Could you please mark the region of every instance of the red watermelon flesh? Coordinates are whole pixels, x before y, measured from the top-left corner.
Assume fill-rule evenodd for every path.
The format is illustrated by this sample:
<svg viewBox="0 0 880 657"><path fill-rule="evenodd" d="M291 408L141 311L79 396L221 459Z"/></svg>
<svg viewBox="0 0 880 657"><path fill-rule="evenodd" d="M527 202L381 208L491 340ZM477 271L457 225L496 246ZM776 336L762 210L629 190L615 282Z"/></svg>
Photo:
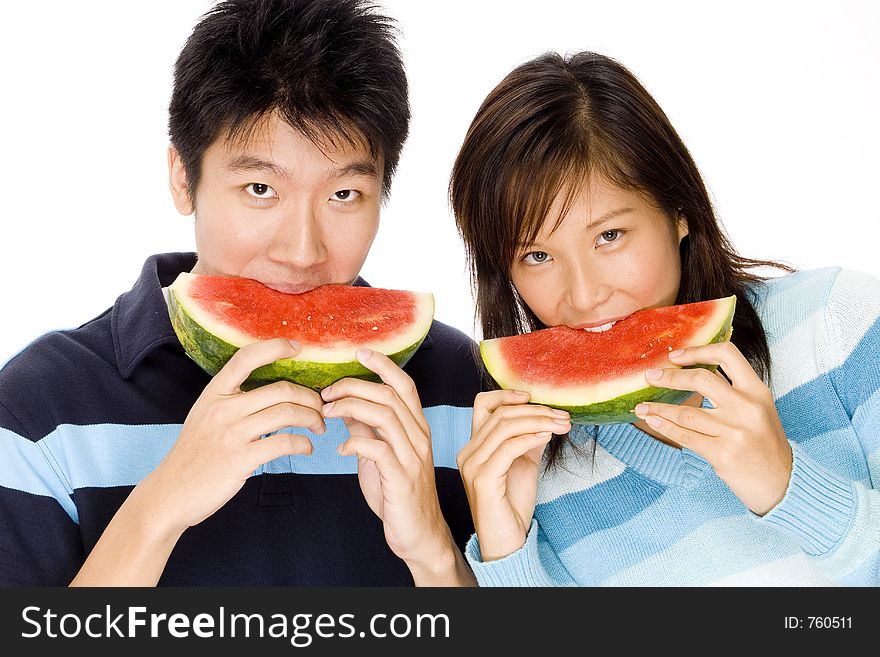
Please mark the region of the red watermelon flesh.
<svg viewBox="0 0 880 657"><path fill-rule="evenodd" d="M281 337L293 338L314 345L326 346L341 343L358 343L377 342L410 327L417 317L419 299L412 292L340 285L326 285L301 294L286 294L267 287L253 279L216 276L197 276L189 286L188 295L199 307L218 321L259 340Z"/></svg>
<svg viewBox="0 0 880 657"><path fill-rule="evenodd" d="M280 337L298 340L303 347L295 358L280 360L255 370L241 388L248 389L280 380L286 380L319 390L344 377L379 379L356 360L358 348L368 348L387 355L402 368L421 344L431 327L434 306L432 294L360 286L326 285L301 294L284 294L252 279L191 274L183 272L169 288L168 303L172 325L187 354L210 374L216 374L240 347L254 342Z"/></svg>
<svg viewBox="0 0 880 657"><path fill-rule="evenodd" d="M481 341L481 354L489 372L502 388L525 390L531 393L531 401L569 410L574 421L589 424L602 424L636 421L631 409L640 402L655 400L678 404L691 394L649 386L643 375L648 368L673 367L667 356L670 351L729 339L736 298L732 297L639 311L618 322L608 330L598 333L558 326L521 335Z"/></svg>

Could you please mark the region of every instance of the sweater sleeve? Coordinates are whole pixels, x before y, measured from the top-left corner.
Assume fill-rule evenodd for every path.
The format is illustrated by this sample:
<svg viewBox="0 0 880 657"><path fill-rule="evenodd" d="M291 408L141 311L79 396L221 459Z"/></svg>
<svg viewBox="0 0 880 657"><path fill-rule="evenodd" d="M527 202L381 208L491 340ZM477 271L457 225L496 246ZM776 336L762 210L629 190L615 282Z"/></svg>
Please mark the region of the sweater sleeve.
<svg viewBox="0 0 880 657"><path fill-rule="evenodd" d="M473 535L466 547L465 555L480 587L540 587L571 586L576 585L564 568L543 540L537 520L533 519L523 547L504 558L488 562L482 561L477 534Z"/></svg>
<svg viewBox="0 0 880 657"><path fill-rule="evenodd" d="M799 445L793 444L794 461L791 479L784 499L761 520L779 527L794 537L818 567L834 580L849 585L880 585L880 455L880 281L864 273L842 270L838 274L831 288L827 305L816 334L818 355L827 373L827 379L849 418L863 454L853 454L868 475L860 480L851 480L814 457L810 458Z"/></svg>
<svg viewBox="0 0 880 657"><path fill-rule="evenodd" d="M57 465L41 440L33 440L0 396L0 586L65 586L72 580L84 560L84 552L79 532L77 511L73 499L72 491L58 472Z"/></svg>

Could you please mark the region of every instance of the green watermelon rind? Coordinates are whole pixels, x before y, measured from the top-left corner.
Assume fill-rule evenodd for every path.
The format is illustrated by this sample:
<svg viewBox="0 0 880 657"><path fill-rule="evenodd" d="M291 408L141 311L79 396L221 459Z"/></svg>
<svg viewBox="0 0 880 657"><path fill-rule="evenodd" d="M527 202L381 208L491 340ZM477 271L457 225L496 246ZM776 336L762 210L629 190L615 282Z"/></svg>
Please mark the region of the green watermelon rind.
<svg viewBox="0 0 880 657"><path fill-rule="evenodd" d="M295 359L281 359L255 369L239 387L244 391L284 380L318 391L344 378L351 377L376 382L380 382L380 377L356 360L343 362L325 362L303 361ZM217 337L194 320L179 301L174 291L169 291L168 299L169 313L172 326L187 355L210 375L215 376L240 348ZM421 345L430 329L430 325L424 334L412 344L388 357L400 367L404 366Z"/></svg>
<svg viewBox="0 0 880 657"><path fill-rule="evenodd" d="M674 404L680 404L693 394L693 392L646 385L645 387L610 399L583 406L557 404L544 400L532 403L569 412L572 424L602 425L639 422L633 411L638 403L652 402ZM735 307L734 303L720 329L706 344L712 344L730 340L732 333L732 323ZM717 365L707 364L700 364L681 368L690 369L702 368L713 372L717 371ZM484 356L484 363L496 382L505 387L496 377Z"/></svg>

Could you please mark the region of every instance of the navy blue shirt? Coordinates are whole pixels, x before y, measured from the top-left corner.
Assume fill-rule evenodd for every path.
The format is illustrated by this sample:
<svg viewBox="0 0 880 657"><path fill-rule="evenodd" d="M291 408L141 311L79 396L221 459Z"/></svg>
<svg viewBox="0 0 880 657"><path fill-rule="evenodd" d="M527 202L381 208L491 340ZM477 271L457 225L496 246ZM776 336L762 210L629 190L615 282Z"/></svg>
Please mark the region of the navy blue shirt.
<svg viewBox="0 0 880 657"><path fill-rule="evenodd" d="M66 585L71 581L132 488L158 464L174 442L187 415L211 377L184 354L171 326L162 289L195 264L195 253L150 256L133 288L119 297L111 309L77 329L50 333L33 342L0 371L0 585ZM408 567L387 548L381 523L366 504L356 476L356 457L341 457L334 450L348 435L340 419L331 419L323 436L296 429L312 438L314 454L279 458L259 468L236 495L216 513L183 533L168 561L159 585L265 585L356 586L412 585ZM435 321L427 337L404 369L416 384L432 433L437 486L442 509L456 541L462 549L474 528L454 458L469 436L473 400L480 387L473 342L461 332Z"/></svg>

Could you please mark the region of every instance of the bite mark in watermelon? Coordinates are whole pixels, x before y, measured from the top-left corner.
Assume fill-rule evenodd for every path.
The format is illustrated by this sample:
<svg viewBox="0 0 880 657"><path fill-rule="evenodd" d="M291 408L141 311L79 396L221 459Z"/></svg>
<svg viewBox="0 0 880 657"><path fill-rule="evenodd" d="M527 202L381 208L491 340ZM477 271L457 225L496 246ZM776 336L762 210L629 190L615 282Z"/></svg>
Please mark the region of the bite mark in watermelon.
<svg viewBox="0 0 880 657"><path fill-rule="evenodd" d="M287 380L318 391L346 376L378 381L379 377L359 363L355 356L358 349L367 348L385 354L402 367L421 345L431 326L434 310L433 294L341 285L326 285L301 294L285 294L248 278L200 275L182 272L168 290L168 305L172 325L186 353L209 374L215 375L239 348L256 341L284 337L299 341L303 348L295 358L279 360L255 370L241 387L246 390L280 380Z"/></svg>
<svg viewBox="0 0 880 657"><path fill-rule="evenodd" d="M531 402L569 411L573 424L612 424L638 421L632 410L639 403L649 401L679 404L690 396L692 392L649 386L644 376L646 369L676 367L668 359L668 353L673 350L730 340L736 296L707 301L641 310L616 323L609 330L597 333L560 326L534 331L528 334L484 340L480 344L481 357L489 372L501 388L528 391ZM713 371L718 368L713 365L697 365Z"/></svg>

